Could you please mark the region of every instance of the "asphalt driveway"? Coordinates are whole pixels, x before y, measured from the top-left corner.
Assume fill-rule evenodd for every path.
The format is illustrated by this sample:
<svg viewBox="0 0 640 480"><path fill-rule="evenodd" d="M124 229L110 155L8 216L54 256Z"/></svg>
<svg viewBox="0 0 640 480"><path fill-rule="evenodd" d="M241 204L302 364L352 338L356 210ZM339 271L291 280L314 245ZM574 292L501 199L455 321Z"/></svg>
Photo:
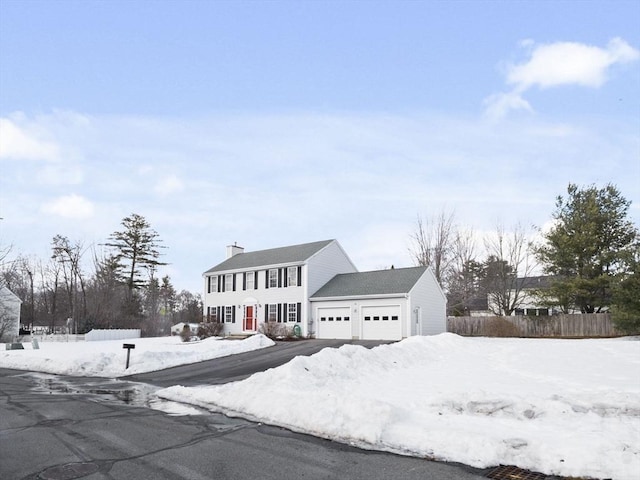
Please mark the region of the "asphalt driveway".
<svg viewBox="0 0 640 480"><path fill-rule="evenodd" d="M121 377L125 380L148 383L160 387L169 387L175 385L190 386L220 384L244 379L255 373L285 364L295 357L301 355L309 356L327 347L337 348L345 344L354 344L370 348L391 342L385 341L353 340L322 340L310 339L304 340L276 342L275 346L249 352L167 369L160 371Z"/></svg>

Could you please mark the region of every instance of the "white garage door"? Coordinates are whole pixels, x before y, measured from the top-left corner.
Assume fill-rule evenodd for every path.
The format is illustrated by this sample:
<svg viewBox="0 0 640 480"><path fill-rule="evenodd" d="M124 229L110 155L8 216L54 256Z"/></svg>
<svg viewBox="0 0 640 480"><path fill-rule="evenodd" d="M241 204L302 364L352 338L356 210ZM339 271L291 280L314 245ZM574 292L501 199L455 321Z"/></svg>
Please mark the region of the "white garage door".
<svg viewBox="0 0 640 480"><path fill-rule="evenodd" d="M324 339L352 339L352 330L351 328L352 320L350 316L350 309L348 308L318 308L317 322L318 328L317 338Z"/></svg>
<svg viewBox="0 0 640 480"><path fill-rule="evenodd" d="M402 333L400 315L400 306L381 306L361 307L361 313L363 334L362 338L369 340L400 340L402 337Z"/></svg>

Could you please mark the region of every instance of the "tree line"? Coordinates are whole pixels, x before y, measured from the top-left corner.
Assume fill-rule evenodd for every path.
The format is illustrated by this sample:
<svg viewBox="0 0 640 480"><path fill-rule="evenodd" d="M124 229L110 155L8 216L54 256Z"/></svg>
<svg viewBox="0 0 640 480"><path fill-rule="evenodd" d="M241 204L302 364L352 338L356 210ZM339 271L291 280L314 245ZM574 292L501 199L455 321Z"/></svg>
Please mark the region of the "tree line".
<svg viewBox="0 0 640 480"><path fill-rule="evenodd" d="M95 328L140 328L144 335L152 336L169 334L171 325L180 322L202 322L202 300L200 295L184 290L177 292L169 276L157 277L158 267L167 264L161 260L161 252L164 248L158 234L144 217L134 213L124 218L121 223L122 228L112 233L103 245L87 247L62 235L55 235L51 242L51 256L47 261L22 255L8 262L9 247L0 248L0 284L7 287L22 299L21 324L27 326L38 325L50 332L58 331L63 328L71 333L85 333Z"/></svg>
<svg viewBox="0 0 640 480"><path fill-rule="evenodd" d="M476 307L479 300L486 300L486 306L495 315L510 315L522 306L530 293L534 293L543 306L556 309L563 313L577 312L590 313L611 312L617 327L626 332L640 333L640 279L638 268L640 261L640 232L628 216L631 202L624 198L616 186L609 184L601 189L593 185L581 188L574 184L569 184L566 195L557 195L550 228L536 228L528 232L518 224L508 232L502 225L479 241L473 230L459 228L455 223L454 213L444 212L426 221L419 217L413 234L410 252L417 264L431 266L437 279L447 294L449 315L465 316ZM540 272L547 277L541 287L533 289L523 278L532 276L534 272ZM478 241L484 245L483 255L479 255ZM537 240L532 238L537 232Z"/></svg>

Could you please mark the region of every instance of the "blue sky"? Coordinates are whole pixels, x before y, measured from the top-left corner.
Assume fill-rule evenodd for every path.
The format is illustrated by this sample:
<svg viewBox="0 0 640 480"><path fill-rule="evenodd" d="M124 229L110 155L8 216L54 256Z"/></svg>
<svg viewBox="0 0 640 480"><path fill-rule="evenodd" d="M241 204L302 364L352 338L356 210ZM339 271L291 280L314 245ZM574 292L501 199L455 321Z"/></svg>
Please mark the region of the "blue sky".
<svg viewBox="0 0 640 480"><path fill-rule="evenodd" d="M614 183L632 203L632 220L640 222L640 1L509 2L369 1L242 2L202 1L0 1L0 218L0 245L13 244L13 252L47 258L52 236L61 234L89 245L102 243L132 211L145 216L164 240L169 273L178 289L201 290L201 273L224 258L224 246L234 241L251 250L337 237L360 270L412 265L408 250L418 214L428 219L444 209L454 211L458 224L481 235L499 223L542 226L550 220L556 196L564 193L569 182L584 185Z"/></svg>

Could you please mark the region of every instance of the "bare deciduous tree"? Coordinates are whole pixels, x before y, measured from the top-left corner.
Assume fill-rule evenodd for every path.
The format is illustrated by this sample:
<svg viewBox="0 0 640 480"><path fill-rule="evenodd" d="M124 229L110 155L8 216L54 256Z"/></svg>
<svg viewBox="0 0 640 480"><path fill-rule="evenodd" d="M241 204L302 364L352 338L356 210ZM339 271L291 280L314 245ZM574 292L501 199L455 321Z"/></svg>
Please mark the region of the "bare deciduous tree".
<svg viewBox="0 0 640 480"><path fill-rule="evenodd" d="M417 264L423 266L428 266L432 268L437 280L441 286L445 287L446 282L452 259L452 245L454 238L454 213L442 211L438 216L434 217L430 220L425 221L418 215L416 229L411 236L413 245L410 249L411 254Z"/></svg>
<svg viewBox="0 0 640 480"><path fill-rule="evenodd" d="M488 256L485 266L485 287L488 297L489 307L494 314L508 316L521 306L525 298L522 278L530 276L534 269L528 237L525 231L520 225L516 225L511 232L506 232L502 225L498 225L494 234L485 238L485 246Z"/></svg>

